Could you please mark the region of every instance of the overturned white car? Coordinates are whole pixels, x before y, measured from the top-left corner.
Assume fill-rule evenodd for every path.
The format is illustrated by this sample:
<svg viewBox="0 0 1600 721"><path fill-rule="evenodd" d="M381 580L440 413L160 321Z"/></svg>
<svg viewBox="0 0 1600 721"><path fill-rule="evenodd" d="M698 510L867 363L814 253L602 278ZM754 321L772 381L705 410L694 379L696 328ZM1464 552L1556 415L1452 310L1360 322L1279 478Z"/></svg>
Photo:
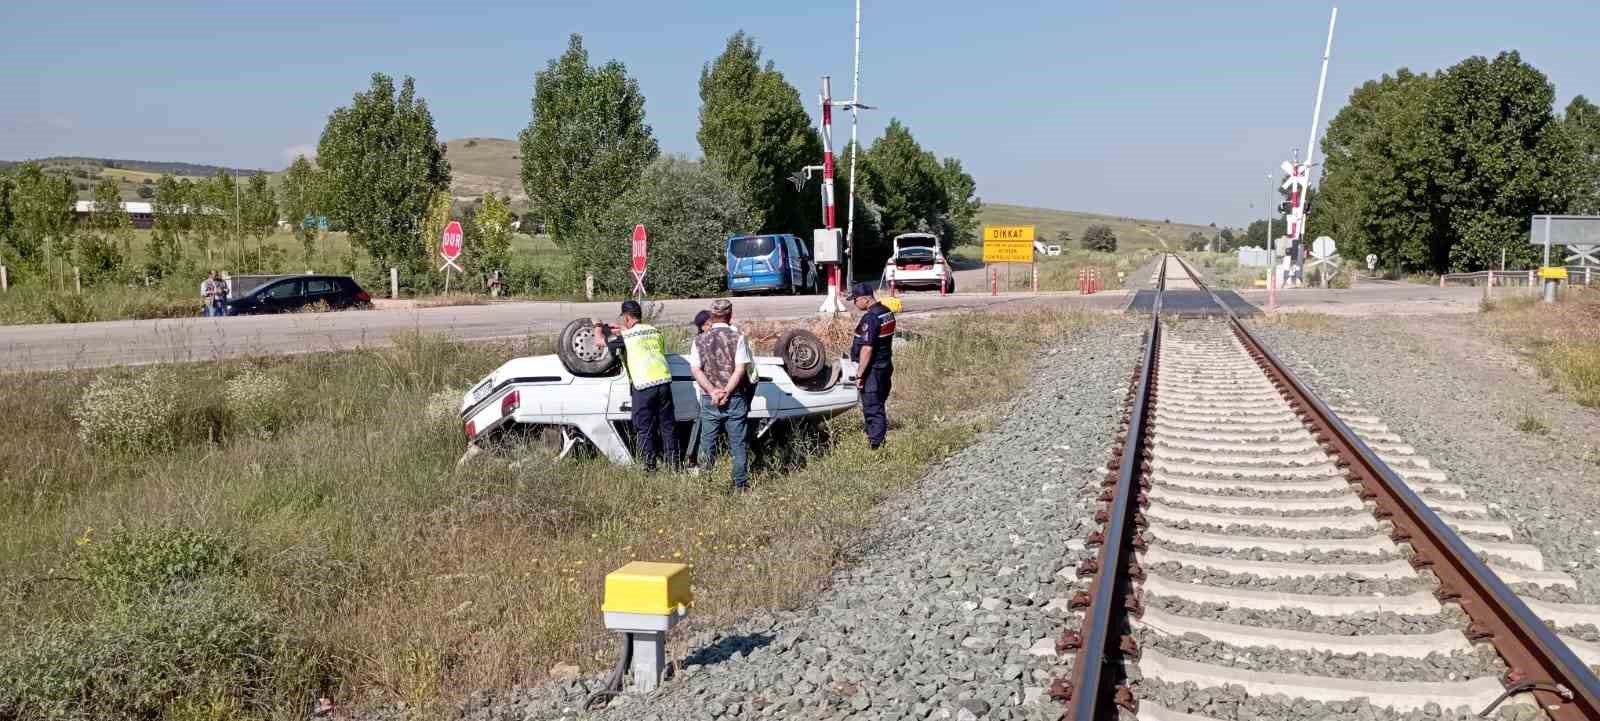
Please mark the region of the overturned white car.
<svg viewBox="0 0 1600 721"><path fill-rule="evenodd" d="M629 382L614 354L596 343L593 329L587 320L575 320L561 331L556 354L516 358L507 362L465 392L460 412L471 452L503 440L536 443L562 458L585 444L614 463L630 465L632 432ZM848 359L828 360L821 341L805 330L785 332L777 343L778 356L755 356L759 376L749 415L758 438L779 421L809 417L829 417L857 405L856 364ZM688 437L687 431L699 414L698 397L687 361L678 354L666 356L673 378L671 385L680 440Z"/></svg>

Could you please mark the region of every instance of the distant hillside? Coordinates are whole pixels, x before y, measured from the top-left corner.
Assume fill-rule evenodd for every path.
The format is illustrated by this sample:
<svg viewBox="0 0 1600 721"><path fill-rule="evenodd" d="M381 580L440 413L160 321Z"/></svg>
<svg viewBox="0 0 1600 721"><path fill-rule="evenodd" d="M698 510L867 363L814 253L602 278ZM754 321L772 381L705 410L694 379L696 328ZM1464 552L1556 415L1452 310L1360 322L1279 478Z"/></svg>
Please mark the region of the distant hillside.
<svg viewBox="0 0 1600 721"><path fill-rule="evenodd" d="M1110 226L1119 239L1119 249L1144 248L1163 248L1162 240L1171 249L1179 249L1183 240L1192 232L1199 232L1208 237L1218 230L1214 227L1163 220L1154 220L985 202L979 217L980 223L1000 225L1035 225L1037 237L1046 244L1054 243L1061 230L1069 232L1073 243L1079 242L1089 225L1102 224Z"/></svg>
<svg viewBox="0 0 1600 721"><path fill-rule="evenodd" d="M526 205L527 197L520 180L521 161L519 143L514 140L475 137L451 140L446 143L446 156L452 166L452 194L459 199L480 197L491 191L511 198L513 205L519 207Z"/></svg>
<svg viewBox="0 0 1600 721"><path fill-rule="evenodd" d="M128 160L81 157L49 157L35 160L47 175L71 178L80 199L92 199L94 186L103 178L111 178L117 182L120 194L125 201L148 200L156 180L163 174L171 174L177 177L198 178L213 175L219 171L244 177L270 172L257 169L234 169L211 165L179 162ZM27 161L0 161L0 171L7 171Z"/></svg>

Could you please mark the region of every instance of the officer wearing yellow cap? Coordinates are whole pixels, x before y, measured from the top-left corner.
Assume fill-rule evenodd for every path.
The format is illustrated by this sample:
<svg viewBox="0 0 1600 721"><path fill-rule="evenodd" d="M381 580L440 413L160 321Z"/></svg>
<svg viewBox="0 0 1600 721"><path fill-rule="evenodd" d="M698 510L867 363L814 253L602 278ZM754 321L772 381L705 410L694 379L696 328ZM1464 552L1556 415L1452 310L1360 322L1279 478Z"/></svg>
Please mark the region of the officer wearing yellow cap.
<svg viewBox="0 0 1600 721"><path fill-rule="evenodd" d="M646 471L651 473L656 469L658 455L664 455L669 465L676 466L679 462L675 425L675 411L671 391L671 373L668 367L662 335L658 329L642 322L642 309L637 301L627 300L620 305L620 326L608 326L594 320L598 340L603 337L605 345L620 356L631 385L631 419L636 433L639 452Z"/></svg>

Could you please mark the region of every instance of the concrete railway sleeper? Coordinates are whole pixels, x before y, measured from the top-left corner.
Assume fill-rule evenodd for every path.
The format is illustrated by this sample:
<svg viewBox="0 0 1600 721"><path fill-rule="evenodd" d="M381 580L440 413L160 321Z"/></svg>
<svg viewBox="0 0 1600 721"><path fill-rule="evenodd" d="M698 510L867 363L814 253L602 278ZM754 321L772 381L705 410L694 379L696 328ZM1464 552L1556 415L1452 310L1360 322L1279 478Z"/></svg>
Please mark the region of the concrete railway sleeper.
<svg viewBox="0 0 1600 721"><path fill-rule="evenodd" d="M1077 569L1091 586L1071 599L1082 623L1063 632L1056 650L1075 655L1070 677L1057 678L1049 691L1072 721L1136 718L1152 721L1351 718L1370 719L1433 718L1600 719L1600 684L1588 664L1600 663L1600 646L1562 631L1600 625L1600 606L1518 597L1515 588L1576 588L1572 577L1546 567L1539 549L1512 541L1512 530L1367 411L1348 404L1332 410L1314 395L1218 300L1213 318L1175 322L1162 319L1162 294L1170 287L1210 292L1176 255L1162 261L1141 363L1131 382L1124 424L1104 482L1097 529L1087 540L1100 554ZM1193 317L1192 297L1182 315Z"/></svg>

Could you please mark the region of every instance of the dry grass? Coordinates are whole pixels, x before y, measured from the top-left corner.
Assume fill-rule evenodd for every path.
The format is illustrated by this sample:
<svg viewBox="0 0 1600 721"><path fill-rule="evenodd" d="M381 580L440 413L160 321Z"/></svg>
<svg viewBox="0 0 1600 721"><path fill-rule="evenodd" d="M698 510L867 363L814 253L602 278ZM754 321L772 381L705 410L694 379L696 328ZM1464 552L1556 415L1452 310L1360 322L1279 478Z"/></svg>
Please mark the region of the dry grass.
<svg viewBox="0 0 1600 721"><path fill-rule="evenodd" d="M415 300L415 307L424 308L479 305L486 305L491 301L485 296L472 294L456 291L420 297Z"/></svg>
<svg viewBox="0 0 1600 721"><path fill-rule="evenodd" d="M847 559L873 505L986 427L1029 374L1029 363L993 364L995 357L1026 357L1043 341L1089 322L1082 316L1035 312L994 316L965 315L912 323L920 338L898 353L891 443L879 454L866 449L858 414L847 414L757 455L753 494L730 495L725 476L648 475L596 461L552 461L533 455L492 456L459 469L454 463L464 444L455 418L419 412L440 389L464 387L512 354L547 351L547 340L469 346L420 336L385 349L187 365L181 371L189 389L177 417L187 419L170 453L99 453L81 445L70 414L92 372L46 373L12 377L19 392L0 394L0 525L0 638L31 633L46 622L90 619L93 608L67 586L50 588L28 580L55 574L88 528L176 526L214 533L238 543L246 586L287 619L286 638L304 639L273 687L295 689L278 699L276 712L287 712L314 691L408 703L425 716L468 689L536 682L558 661L594 669L606 664L613 649L598 619L603 573L635 558L692 563L697 581L694 623L719 623L756 609L787 605L822 587L834 566ZM222 390L246 371L285 380L290 412L270 437L237 430ZM835 329L822 328L831 345L839 340Z"/></svg>
<svg viewBox="0 0 1600 721"><path fill-rule="evenodd" d="M1567 288L1556 305L1544 304L1532 295L1517 295L1484 302L1481 322L1521 353L1530 358L1541 372L1577 402L1588 407L1600 407L1600 290L1581 288Z"/></svg>
<svg viewBox="0 0 1600 721"><path fill-rule="evenodd" d="M1328 314L1300 311L1287 311L1264 316L1253 321L1260 324L1276 325L1295 330L1308 331L1314 331L1324 329L1334 322L1335 318Z"/></svg>

